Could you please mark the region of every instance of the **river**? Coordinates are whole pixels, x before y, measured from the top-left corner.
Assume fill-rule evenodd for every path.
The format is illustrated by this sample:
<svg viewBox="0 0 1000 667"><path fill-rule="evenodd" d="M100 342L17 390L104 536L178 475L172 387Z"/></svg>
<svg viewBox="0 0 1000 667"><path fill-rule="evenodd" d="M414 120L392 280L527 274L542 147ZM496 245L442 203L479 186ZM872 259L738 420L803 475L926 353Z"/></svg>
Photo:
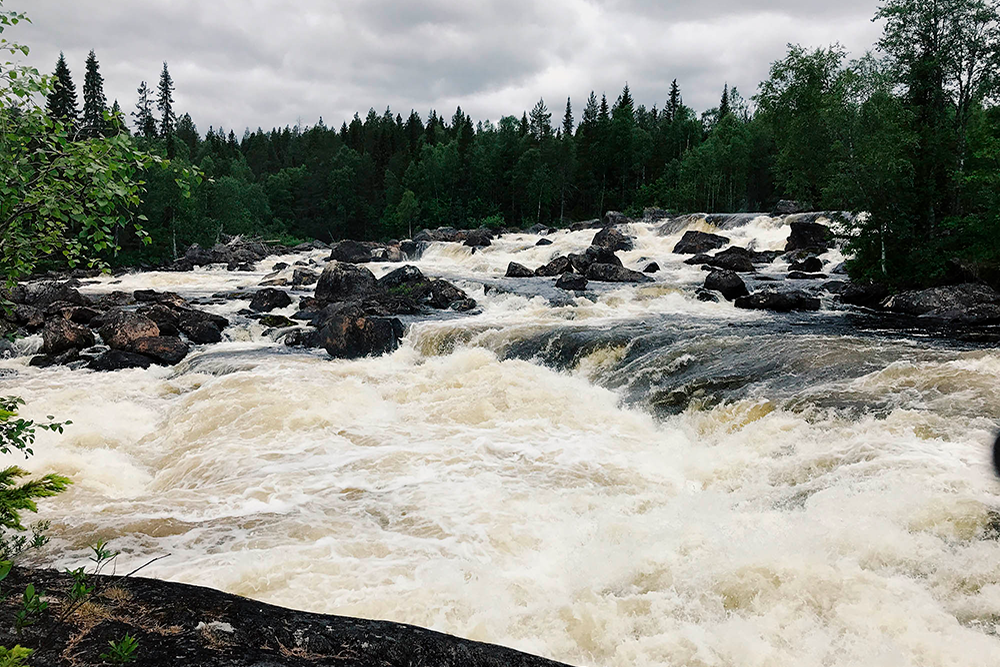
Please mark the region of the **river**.
<svg viewBox="0 0 1000 667"><path fill-rule="evenodd" d="M63 567L85 565L87 543L101 537L121 551L119 574L165 553L143 575L202 585L301 610L406 622L579 665L802 666L1000 665L1000 513L1000 485L989 468L988 450L1000 410L1000 354L995 343L932 335L837 306L829 296L819 313L776 315L693 298L705 274L669 252L685 229L715 229L700 219L680 229L634 224L635 250L618 254L630 269L659 262L656 282L637 286L593 283L588 297L555 290L552 278L504 279L509 260L534 268L555 255L586 249L595 230L556 233L540 248L534 234L509 235L478 251L455 244L433 244L416 263L427 274L453 280L481 304L475 313L410 321L401 349L382 358L335 362L323 351L291 350L265 336L263 326L234 314L244 302L226 301L204 307L235 319L222 344L199 347L177 367L103 373L27 367L27 356L1 361L0 394L20 394L28 403L22 415L73 420L64 435L40 433L30 460L6 459L39 473L58 471L76 482L66 494L42 501L40 517L52 521L52 541L37 562ZM263 260L254 272L145 273L91 281L83 293L152 288L197 297L257 284L276 262L303 259L296 255ZM739 245L780 250L788 233L787 220L747 218L723 232ZM36 336L20 343L26 353L41 344ZM399 265L371 264L377 277ZM321 265L326 252L308 254Z"/></svg>

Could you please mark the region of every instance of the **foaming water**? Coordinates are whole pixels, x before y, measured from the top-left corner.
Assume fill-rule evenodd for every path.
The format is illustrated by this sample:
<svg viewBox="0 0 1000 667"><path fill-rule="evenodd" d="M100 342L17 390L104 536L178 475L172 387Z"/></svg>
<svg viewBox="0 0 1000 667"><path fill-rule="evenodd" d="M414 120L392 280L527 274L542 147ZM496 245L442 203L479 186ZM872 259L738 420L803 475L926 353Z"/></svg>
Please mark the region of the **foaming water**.
<svg viewBox="0 0 1000 667"><path fill-rule="evenodd" d="M249 327L245 338L197 349L181 366L104 374L28 368L24 358L0 362L18 377L0 379L2 394L17 392L28 401L26 416L74 420L63 436L41 433L29 469L64 472L76 481L70 491L42 505L56 536L44 557L62 568L84 564L86 542L101 536L123 550L123 569L169 552L144 573L204 585L299 609L403 621L584 665L1000 665L1000 545L990 537L1000 499L985 453L1000 406L1000 354L991 348L852 332L835 313L776 317L693 300L690 287L701 273L668 254L676 238L636 225L637 248L621 258L635 267L644 257L668 266L650 286L610 288L555 303L544 278L513 294L477 291L477 314L411 324L402 348L385 358L333 362L323 353L286 351ZM451 276L471 291L498 279L510 260L530 265L590 243L590 231L553 234L554 246L536 247L537 237L505 238L484 250L432 244L419 266L431 275ZM766 247L775 220L754 220L740 227ZM177 277L177 292L196 290L201 275ZM258 282L263 271L230 279L234 288Z"/></svg>

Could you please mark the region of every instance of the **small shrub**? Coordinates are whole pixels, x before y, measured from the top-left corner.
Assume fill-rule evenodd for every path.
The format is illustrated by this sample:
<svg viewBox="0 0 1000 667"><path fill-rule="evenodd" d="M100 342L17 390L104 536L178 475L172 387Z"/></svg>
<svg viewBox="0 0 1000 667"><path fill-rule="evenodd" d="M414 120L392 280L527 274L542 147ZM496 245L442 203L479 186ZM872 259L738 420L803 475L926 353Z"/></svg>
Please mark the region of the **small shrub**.
<svg viewBox="0 0 1000 667"><path fill-rule="evenodd" d="M103 661L113 664L125 664L130 663L136 660L136 652L138 645L138 640L126 633L123 638L117 641L109 641L110 649L99 656Z"/></svg>

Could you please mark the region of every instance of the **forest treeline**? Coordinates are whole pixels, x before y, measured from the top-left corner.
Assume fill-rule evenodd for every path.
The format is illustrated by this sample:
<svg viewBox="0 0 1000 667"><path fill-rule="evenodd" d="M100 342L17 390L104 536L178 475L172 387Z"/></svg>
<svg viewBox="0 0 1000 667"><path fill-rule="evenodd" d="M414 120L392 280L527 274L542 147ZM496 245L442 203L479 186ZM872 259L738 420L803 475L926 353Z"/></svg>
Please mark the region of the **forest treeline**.
<svg viewBox="0 0 1000 667"><path fill-rule="evenodd" d="M1000 109L996 106L1000 44L997 0L885 0L876 15L886 28L874 51L852 61L841 46L812 49L792 45L749 100L724 83L718 106L700 113L685 105L677 81L664 94L663 107L636 105L627 84L611 100L592 91L581 106L570 98L553 110L541 99L531 110L492 121L476 121L459 108L450 115L368 111L332 128L323 123L237 133L211 127L202 136L191 116L174 112L174 83L165 63L155 90L141 83L135 110L127 120L117 103L108 110L95 53L87 59L81 111L67 63L60 57L48 106L51 115L75 124L80 137L130 131L140 147L168 158L177 166L196 166L208 178L178 186L174 172L150 170L140 214L153 243L143 246L125 241L120 262L166 262L191 243L210 245L224 235L247 234L279 239L402 239L425 227L519 227L539 223L554 225L599 217L607 210L635 212L650 206L681 212L769 211L779 199L796 199L811 208L865 212L848 228L852 275L904 286L942 282L958 274L990 273L1000 260L998 205L1000 194Z"/></svg>

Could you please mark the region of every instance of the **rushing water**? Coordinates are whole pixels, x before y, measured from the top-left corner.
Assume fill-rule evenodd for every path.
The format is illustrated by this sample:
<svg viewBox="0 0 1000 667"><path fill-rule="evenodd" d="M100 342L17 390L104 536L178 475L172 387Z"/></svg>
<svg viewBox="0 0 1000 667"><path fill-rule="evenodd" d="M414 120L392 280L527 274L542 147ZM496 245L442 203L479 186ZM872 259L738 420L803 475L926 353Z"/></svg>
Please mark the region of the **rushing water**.
<svg viewBox="0 0 1000 667"><path fill-rule="evenodd" d="M988 468L987 446L1000 408L1000 355L994 345L949 341L884 327L825 301L823 313L777 316L694 300L693 288L705 275L669 252L684 228L635 225L636 250L618 254L631 269L658 261L657 282L641 286L597 285L588 299L559 292L549 278L506 280L502 273L512 259L530 267L588 246L594 231L554 234L552 246L536 247L537 236L511 235L478 252L453 244L435 244L417 264L427 273L455 280L482 304L478 314L411 323L402 349L385 358L332 362L324 352L291 351L265 337L261 325L241 320L222 344L199 348L178 367L108 373L27 368L27 357L0 362L17 376L0 376L0 394L20 393L29 403L25 415L73 420L65 435L41 434L27 467L34 472L60 471L76 481L70 492L42 504L55 536L44 557L61 567L84 565L86 543L101 536L123 551L120 572L163 554L144 574L208 586L298 609L403 621L580 665L807 666L1000 665L1000 544L996 541L1000 487ZM263 261L257 273L151 273L97 281L84 291L153 288L195 297L259 282L275 260ZM783 220L741 219L725 232L741 245L780 249L789 231ZM242 306L237 301L208 307L226 315ZM704 220L692 219L686 228L713 229ZM394 267L372 265L378 276Z"/></svg>

